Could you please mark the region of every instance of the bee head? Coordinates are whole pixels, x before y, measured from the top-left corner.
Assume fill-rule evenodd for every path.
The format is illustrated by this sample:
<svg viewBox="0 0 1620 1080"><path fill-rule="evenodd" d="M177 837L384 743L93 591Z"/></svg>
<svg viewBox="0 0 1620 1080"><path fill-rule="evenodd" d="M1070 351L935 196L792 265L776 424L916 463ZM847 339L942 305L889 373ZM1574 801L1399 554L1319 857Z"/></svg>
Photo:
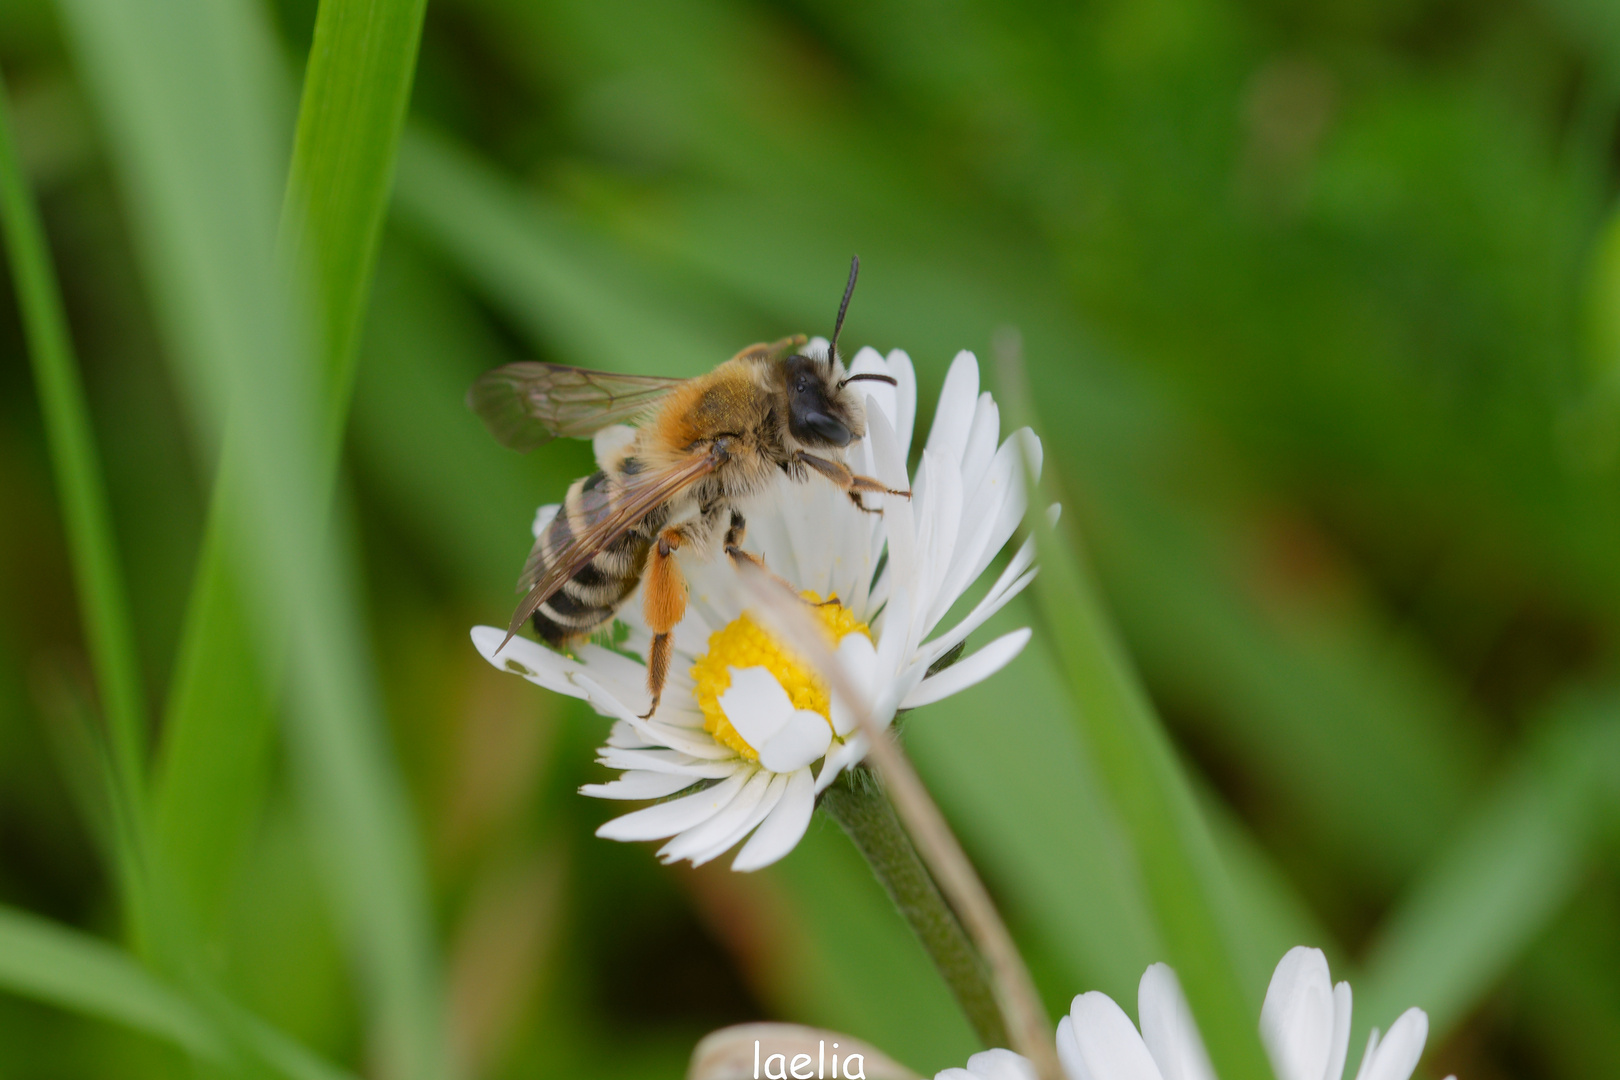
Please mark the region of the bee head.
<svg viewBox="0 0 1620 1080"><path fill-rule="evenodd" d="M854 395L839 388L836 366L830 371L827 362L805 355L794 355L785 360L789 431L796 441L812 447L843 447L864 433L858 407L853 400Z"/></svg>
<svg viewBox="0 0 1620 1080"><path fill-rule="evenodd" d="M864 417L857 396L846 388L847 383L863 380L894 382L892 377L873 373L844 376L838 353L838 339L858 275L859 261L855 256L825 358L820 360L802 354L789 357L785 363L789 408L789 430L795 440L813 446L842 448L864 434Z"/></svg>

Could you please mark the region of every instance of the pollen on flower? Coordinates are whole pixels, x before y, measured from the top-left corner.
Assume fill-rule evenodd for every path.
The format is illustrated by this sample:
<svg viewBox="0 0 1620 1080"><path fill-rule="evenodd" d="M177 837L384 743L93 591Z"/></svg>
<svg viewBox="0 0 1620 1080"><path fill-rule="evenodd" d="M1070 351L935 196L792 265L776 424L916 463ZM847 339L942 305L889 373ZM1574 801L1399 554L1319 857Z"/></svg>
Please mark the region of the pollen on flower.
<svg viewBox="0 0 1620 1080"><path fill-rule="evenodd" d="M796 708L818 712L831 723L830 694L826 682L805 663L744 613L710 636L707 650L690 669L695 683L695 696L704 716L704 727L717 741L749 760L758 760L758 752L743 739L726 716L718 700L731 686L730 669L764 666L776 677ZM804 591L800 597L813 605L810 609L834 646L848 634L858 632L871 638L870 629L833 596L824 604L819 593Z"/></svg>

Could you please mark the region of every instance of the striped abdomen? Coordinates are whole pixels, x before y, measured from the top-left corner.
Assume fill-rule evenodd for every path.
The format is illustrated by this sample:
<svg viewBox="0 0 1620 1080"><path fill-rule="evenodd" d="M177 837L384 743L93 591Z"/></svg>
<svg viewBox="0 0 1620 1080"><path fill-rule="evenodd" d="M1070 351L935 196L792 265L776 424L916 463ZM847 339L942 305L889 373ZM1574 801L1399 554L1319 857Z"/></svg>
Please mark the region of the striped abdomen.
<svg viewBox="0 0 1620 1080"><path fill-rule="evenodd" d="M589 635L611 621L617 609L634 590L642 574L650 544L667 512L660 507L607 547L595 553L590 561L534 611L531 622L542 639L554 646ZM558 557L588 525L610 510L615 495L613 479L600 470L572 483L560 509L538 539L525 572L525 582L537 581Z"/></svg>

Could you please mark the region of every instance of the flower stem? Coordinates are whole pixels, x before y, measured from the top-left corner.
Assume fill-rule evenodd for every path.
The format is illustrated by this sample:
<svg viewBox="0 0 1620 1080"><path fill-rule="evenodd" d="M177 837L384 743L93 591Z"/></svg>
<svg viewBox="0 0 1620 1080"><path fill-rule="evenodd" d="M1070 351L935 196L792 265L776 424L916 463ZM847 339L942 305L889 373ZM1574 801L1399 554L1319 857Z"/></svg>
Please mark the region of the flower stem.
<svg viewBox="0 0 1620 1080"><path fill-rule="evenodd" d="M819 804L844 829L932 959L981 1041L988 1047L1006 1047L1009 1039L985 965L960 922L928 872L873 772L861 767L826 789Z"/></svg>

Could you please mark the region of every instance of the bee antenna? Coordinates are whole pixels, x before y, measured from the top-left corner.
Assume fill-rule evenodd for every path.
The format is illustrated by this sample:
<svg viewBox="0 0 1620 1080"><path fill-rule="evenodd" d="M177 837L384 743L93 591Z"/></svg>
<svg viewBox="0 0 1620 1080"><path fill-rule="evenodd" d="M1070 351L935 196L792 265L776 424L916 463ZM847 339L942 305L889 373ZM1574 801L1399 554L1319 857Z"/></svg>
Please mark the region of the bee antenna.
<svg viewBox="0 0 1620 1080"><path fill-rule="evenodd" d="M829 371L835 370L837 359L837 343L857 279L859 268L859 261L858 256L852 256L852 262L849 277L840 306L828 352Z"/></svg>

